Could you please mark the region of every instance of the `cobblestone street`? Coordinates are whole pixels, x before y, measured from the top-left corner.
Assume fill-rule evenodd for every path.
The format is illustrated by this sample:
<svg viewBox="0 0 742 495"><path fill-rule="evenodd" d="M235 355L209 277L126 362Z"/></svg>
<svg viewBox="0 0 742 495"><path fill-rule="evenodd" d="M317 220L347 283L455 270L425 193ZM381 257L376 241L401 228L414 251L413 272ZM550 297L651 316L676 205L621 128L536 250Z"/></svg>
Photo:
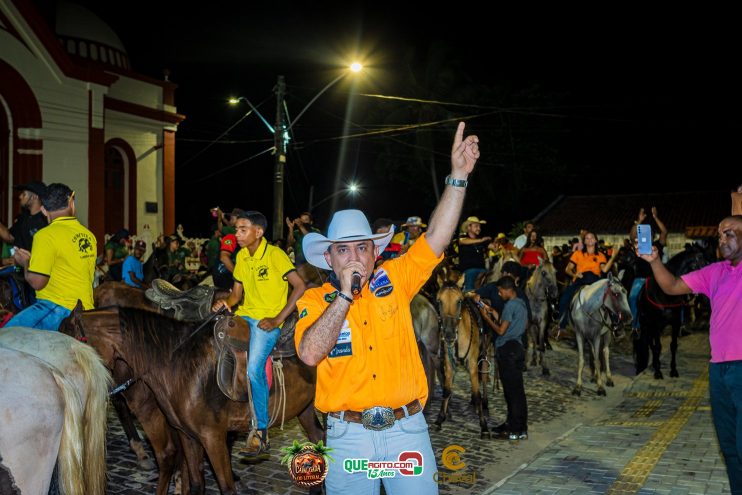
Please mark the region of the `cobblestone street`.
<svg viewBox="0 0 742 495"><path fill-rule="evenodd" d="M568 339L552 343L555 350L546 352L551 375L543 377L540 368L531 368L524 374L529 408L529 439L518 442L480 437L478 418L469 404L470 388L466 374L460 369L456 376L454 394L450 404L450 415L440 432L431 427L431 438L441 473L474 475L476 482L440 483L440 492L448 494L481 493L576 493L729 493L725 470L719 453L708 407L707 378L708 333L699 332L680 340L679 363L680 378L656 380L647 372L634 379L629 341L625 339L612 347L611 362L616 387L608 389L608 397L597 397L594 385L587 380L581 398L571 394L576 374L576 352ZM285 467L279 464L279 448L305 436L296 420L286 423L284 430L271 429L271 457L250 466L234 462L234 470L241 478L240 493L293 494L307 492L292 486ZM108 494L154 494L157 478L157 470L142 470L137 466L116 418L111 413L108 448L109 474ZM465 467L459 471L449 471L441 464L441 453L449 445L458 445L466 450L460 454ZM501 389L494 392L490 386L490 428L504 421L505 407ZM440 407L440 390L438 386L427 418L430 425L434 422ZM207 467L207 493L220 493ZM663 341L663 349L669 348L669 342Z"/></svg>

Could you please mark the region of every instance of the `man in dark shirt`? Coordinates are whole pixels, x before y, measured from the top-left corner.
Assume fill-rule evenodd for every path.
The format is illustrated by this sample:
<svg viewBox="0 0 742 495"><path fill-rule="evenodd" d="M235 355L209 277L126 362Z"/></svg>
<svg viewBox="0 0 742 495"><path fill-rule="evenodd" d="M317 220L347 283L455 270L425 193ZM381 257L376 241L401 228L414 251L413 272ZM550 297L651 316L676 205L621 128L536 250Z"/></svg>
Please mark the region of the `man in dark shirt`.
<svg viewBox="0 0 742 495"><path fill-rule="evenodd" d="M27 184L14 186L14 189L20 190L19 199L21 207L21 213L16 219L13 225L9 228L0 223L0 239L8 244L31 251L33 235L39 230L49 224L48 220L41 211L41 203L40 196L44 194L46 187L44 183L39 181L34 181Z"/></svg>
<svg viewBox="0 0 742 495"><path fill-rule="evenodd" d="M21 213L10 228L0 223L0 239L10 245L31 252L33 237L38 231L48 225L48 219L41 210L41 197L46 193L46 185L39 181L33 181L26 184L14 186L14 189L21 191L18 197L21 208ZM19 310L35 302L35 292L25 280L22 272L13 272L7 276L14 278L19 288L23 288L19 292L20 299L15 302ZM13 258L3 259L3 265L15 263Z"/></svg>

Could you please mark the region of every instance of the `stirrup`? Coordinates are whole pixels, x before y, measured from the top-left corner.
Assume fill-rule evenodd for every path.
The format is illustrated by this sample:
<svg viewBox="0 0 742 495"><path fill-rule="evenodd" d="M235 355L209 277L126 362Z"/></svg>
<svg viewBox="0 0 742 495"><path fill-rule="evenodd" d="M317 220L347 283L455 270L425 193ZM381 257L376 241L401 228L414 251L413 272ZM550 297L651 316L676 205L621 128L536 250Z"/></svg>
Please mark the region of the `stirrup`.
<svg viewBox="0 0 742 495"><path fill-rule="evenodd" d="M245 449L238 452L238 455L242 457L246 457L250 458L259 456L268 452L269 448L267 436L267 429L258 429L252 437L249 434L246 442ZM256 450L252 446L251 438L257 438L259 443Z"/></svg>

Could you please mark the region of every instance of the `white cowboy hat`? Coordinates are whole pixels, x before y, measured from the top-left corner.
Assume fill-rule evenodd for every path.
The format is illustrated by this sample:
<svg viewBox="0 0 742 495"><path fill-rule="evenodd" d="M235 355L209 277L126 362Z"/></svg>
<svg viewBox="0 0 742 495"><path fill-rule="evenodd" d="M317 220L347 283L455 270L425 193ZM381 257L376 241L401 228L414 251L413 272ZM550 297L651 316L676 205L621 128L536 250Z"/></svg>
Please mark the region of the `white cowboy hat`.
<svg viewBox="0 0 742 495"><path fill-rule="evenodd" d="M365 215L359 210L352 209L338 211L334 214L327 231L327 237L317 233L310 233L304 236L302 244L304 256L309 263L317 267L327 270L332 270L325 259L324 254L332 243L345 242L353 242L371 239L382 252L391 240L394 233L393 227L389 232L380 234L372 234L371 228Z"/></svg>

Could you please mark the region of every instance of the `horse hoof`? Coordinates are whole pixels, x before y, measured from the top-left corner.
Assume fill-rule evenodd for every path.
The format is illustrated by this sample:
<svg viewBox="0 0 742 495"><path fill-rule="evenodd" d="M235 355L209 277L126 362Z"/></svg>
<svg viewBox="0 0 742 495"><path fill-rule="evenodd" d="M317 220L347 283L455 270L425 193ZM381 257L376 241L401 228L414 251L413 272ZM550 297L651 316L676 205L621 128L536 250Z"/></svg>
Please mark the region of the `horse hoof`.
<svg viewBox="0 0 742 495"><path fill-rule="evenodd" d="M543 368L542 371L542 375L545 376L550 376L550 370L547 368Z"/></svg>
<svg viewBox="0 0 742 495"><path fill-rule="evenodd" d="M597 395L600 396L607 396L606 390L602 387L597 390Z"/></svg>
<svg viewBox="0 0 742 495"><path fill-rule="evenodd" d="M610 387L614 387L614 383L612 379L608 379L606 382L606 386Z"/></svg>
<svg viewBox="0 0 742 495"><path fill-rule="evenodd" d="M659 371L655 371L654 376L655 379L663 379L664 377L661 371L657 370Z"/></svg>
<svg viewBox="0 0 742 495"><path fill-rule="evenodd" d="M670 375L671 377L675 377L675 378L679 377L679 375L678 371L674 369L675 370L671 370Z"/></svg>
<svg viewBox="0 0 742 495"><path fill-rule="evenodd" d="M572 395L581 396L581 389L579 388L574 388L572 392Z"/></svg>

